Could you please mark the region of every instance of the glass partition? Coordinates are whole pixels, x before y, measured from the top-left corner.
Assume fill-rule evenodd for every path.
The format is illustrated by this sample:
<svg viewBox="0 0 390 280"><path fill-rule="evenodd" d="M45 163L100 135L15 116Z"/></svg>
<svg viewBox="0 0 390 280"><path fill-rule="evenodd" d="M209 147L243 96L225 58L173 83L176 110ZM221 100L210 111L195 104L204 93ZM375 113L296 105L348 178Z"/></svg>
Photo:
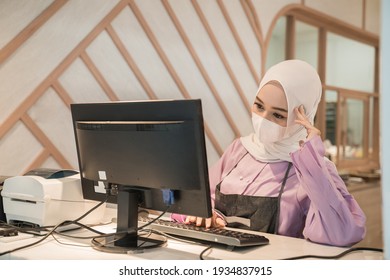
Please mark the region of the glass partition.
<svg viewBox="0 0 390 280"><path fill-rule="evenodd" d="M318 70L318 40L319 32L318 28L308 24L298 21L296 21L296 35L295 44L296 42L295 49L295 58L303 60L309 63Z"/></svg>
<svg viewBox="0 0 390 280"><path fill-rule="evenodd" d="M341 36L327 31L326 71L326 84L329 85L354 90L370 92L374 92L375 60L375 47Z"/></svg>
<svg viewBox="0 0 390 280"><path fill-rule="evenodd" d="M285 60L286 54L285 56L286 34L286 17L280 17L277 22L272 32L272 34L269 43L267 55L266 65L266 69L268 69L275 64L284 60Z"/></svg>
<svg viewBox="0 0 390 280"><path fill-rule="evenodd" d="M291 12L279 18L275 25L267 47L266 70L271 66L287 58L294 58L303 60L309 63L318 70L322 83L324 95L316 117L316 124L323 133L322 138L325 144L327 155L339 168L350 170L378 168L379 164L379 127L377 123L379 113L378 102L379 97L378 88L378 78L374 78L378 73L378 41L373 38L368 38L362 32L362 40L355 34L350 34L348 28L344 27L339 29L328 28L327 23L317 24L312 17L306 17L299 13Z"/></svg>
<svg viewBox="0 0 390 280"><path fill-rule="evenodd" d="M350 98L343 98L341 104L343 108L341 109L345 114L341 131L342 147L344 159L356 159L363 158L364 154L363 140L364 122L364 104L363 100L356 99Z"/></svg>

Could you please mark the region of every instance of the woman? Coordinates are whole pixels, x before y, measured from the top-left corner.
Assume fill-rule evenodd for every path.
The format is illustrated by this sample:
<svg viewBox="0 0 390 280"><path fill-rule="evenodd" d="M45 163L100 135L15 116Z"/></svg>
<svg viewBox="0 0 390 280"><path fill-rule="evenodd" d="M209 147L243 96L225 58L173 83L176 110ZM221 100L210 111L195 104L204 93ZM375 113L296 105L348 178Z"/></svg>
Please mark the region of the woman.
<svg viewBox="0 0 390 280"><path fill-rule="evenodd" d="M314 117L320 100L322 91L321 82L315 69L307 63L299 60L288 60L271 67L266 73L261 82L252 109L252 119L254 133L236 140L229 146L220 159L210 170L210 184L213 204L215 211L212 218L205 220L201 218L189 216L183 222L209 226L233 226L246 227L254 230L307 239L318 243L341 246L349 246L363 239L365 232L365 215L355 200L349 193L334 164L324 156L324 149L319 130L313 126Z"/></svg>

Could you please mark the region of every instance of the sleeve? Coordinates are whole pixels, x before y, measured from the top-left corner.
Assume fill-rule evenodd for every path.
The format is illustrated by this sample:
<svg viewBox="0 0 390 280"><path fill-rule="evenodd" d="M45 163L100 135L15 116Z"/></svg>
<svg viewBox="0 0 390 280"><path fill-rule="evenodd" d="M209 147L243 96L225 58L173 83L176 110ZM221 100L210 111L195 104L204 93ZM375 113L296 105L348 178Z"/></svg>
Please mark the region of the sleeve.
<svg viewBox="0 0 390 280"><path fill-rule="evenodd" d="M304 237L314 242L338 246L349 246L362 240L365 235L365 225L366 217L356 201L349 193L343 181L340 177L334 164L324 157L324 147L320 137L316 136L305 143L301 149L291 154L292 160L301 186L307 194L311 202L307 214L304 231L303 232Z"/></svg>

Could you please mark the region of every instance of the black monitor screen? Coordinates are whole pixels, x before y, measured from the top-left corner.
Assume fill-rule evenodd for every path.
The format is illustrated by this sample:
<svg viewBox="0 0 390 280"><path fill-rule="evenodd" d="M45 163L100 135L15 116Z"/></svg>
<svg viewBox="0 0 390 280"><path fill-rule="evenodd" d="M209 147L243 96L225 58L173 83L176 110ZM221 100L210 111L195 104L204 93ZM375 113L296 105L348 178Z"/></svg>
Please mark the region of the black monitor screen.
<svg viewBox="0 0 390 280"><path fill-rule="evenodd" d="M71 104L71 107L82 186L83 194L85 199L102 200L109 194L109 202L118 204L118 231L133 231L128 229L137 226L138 207L202 217L211 217L211 207L207 161L203 125L201 100L161 100L159 101L143 101ZM131 243L135 246L133 241L124 241L126 247Z"/></svg>

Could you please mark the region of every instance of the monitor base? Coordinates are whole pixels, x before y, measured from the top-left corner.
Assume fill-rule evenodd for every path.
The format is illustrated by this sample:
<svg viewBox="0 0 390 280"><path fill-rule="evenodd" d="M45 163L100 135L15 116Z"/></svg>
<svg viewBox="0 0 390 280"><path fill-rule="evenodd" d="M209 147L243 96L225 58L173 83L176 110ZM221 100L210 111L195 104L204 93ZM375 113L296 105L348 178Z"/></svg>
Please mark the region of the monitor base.
<svg viewBox="0 0 390 280"><path fill-rule="evenodd" d="M138 236L136 244L118 245L117 238L115 235L106 237L97 237L91 240L94 249L105 252L112 253L116 253L127 254L131 252L137 252L137 251L141 252L145 249L150 249L162 246L166 243L166 238L156 234L148 234L148 237Z"/></svg>

